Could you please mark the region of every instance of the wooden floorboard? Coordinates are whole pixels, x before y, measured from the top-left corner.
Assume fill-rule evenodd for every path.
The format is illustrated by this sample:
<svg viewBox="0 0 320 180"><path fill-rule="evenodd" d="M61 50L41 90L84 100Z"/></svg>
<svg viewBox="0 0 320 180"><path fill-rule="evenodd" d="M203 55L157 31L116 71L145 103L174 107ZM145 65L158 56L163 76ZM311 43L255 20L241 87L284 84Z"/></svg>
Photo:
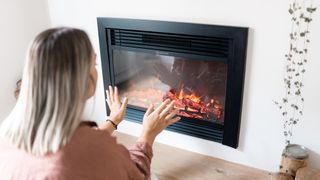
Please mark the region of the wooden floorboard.
<svg viewBox="0 0 320 180"><path fill-rule="evenodd" d="M155 143L153 147L154 155L151 166L152 172L156 174L159 180L272 180L272 175L268 172L233 163L223 160L199 154L159 143ZM123 133L118 132L116 135L119 143L123 144L127 147L131 146L135 142L137 138Z"/></svg>

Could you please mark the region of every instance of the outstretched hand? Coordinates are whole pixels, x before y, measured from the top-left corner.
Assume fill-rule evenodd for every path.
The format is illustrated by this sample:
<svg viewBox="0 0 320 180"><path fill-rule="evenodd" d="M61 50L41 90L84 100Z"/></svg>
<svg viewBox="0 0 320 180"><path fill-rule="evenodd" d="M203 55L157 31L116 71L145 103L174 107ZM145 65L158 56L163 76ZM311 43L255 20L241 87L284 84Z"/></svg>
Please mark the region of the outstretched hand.
<svg viewBox="0 0 320 180"><path fill-rule="evenodd" d="M106 100L110 109L110 118L114 123L119 124L123 119L125 115L126 109L128 103L128 99L126 96L123 100L123 102L121 102L118 91L118 89L115 85L114 89L112 86L109 86L109 90L106 90L107 99Z"/></svg>
<svg viewBox="0 0 320 180"><path fill-rule="evenodd" d="M151 145L153 144L153 142L157 135L167 127L172 124L180 120L182 118L176 116L178 112L178 110L174 110L174 101L166 100L161 104L158 108L154 109L153 105L150 105L144 116L143 123L143 131L140 137L140 141L145 141Z"/></svg>

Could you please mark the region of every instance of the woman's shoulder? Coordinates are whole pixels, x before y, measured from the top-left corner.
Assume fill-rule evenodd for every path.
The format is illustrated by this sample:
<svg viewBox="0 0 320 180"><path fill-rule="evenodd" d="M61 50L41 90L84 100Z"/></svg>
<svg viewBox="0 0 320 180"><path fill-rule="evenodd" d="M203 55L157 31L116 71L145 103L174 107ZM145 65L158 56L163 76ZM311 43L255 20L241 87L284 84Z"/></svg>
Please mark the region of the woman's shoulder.
<svg viewBox="0 0 320 180"><path fill-rule="evenodd" d="M118 177L123 175L123 170L129 163L129 152L121 145L117 144L116 138L111 136L107 131L100 130L97 128L84 124L86 125L81 125L76 129L68 143L59 150L58 152L45 155L41 157L30 154L16 148L8 145L8 143L0 140L0 164L8 163L13 166L12 173L14 173L14 169L27 169L33 172L34 176L41 175L39 174L53 175L49 172L58 172L59 176L69 177L68 179L80 179L75 177L91 177L88 179L104 179L107 177ZM26 164L21 164L21 161L29 162Z"/></svg>

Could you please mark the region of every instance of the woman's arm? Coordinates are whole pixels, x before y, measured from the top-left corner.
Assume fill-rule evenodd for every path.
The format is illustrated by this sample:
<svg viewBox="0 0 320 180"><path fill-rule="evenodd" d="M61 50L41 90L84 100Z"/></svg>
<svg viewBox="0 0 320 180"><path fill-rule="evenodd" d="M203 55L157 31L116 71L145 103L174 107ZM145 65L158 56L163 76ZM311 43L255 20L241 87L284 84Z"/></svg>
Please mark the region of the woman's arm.
<svg viewBox="0 0 320 180"><path fill-rule="evenodd" d="M143 125L143 130L138 140L134 146L129 149L130 156L138 168L140 172L144 175L145 179L150 179L150 167L151 161L153 154L152 150L152 146L157 135L168 126L180 120L180 117L175 117L178 111L173 110L174 106L174 101L170 102L171 101L167 100L156 109L153 108L153 105L149 106L149 107L144 116Z"/></svg>
<svg viewBox="0 0 320 180"><path fill-rule="evenodd" d="M154 109L153 105L150 105L145 114L143 120L143 130L140 136L135 144L129 150L129 154L131 159L136 167L128 167L127 172L129 173L130 179L135 179L138 177L144 177L144 179L150 179L150 167L152 156L153 158L152 146L157 135L168 126L180 120L180 117L175 117L178 112L177 110L174 110L174 101L166 100L161 104L158 108ZM110 116L110 120L116 124L118 124L123 120L128 102L128 100L126 97L122 103L120 100L117 87L111 88L113 87L109 86L109 91L106 91L107 98L106 100L108 104L111 111ZM107 130L111 134L115 129L111 122L107 120L103 125L98 128L103 130Z"/></svg>
<svg viewBox="0 0 320 180"><path fill-rule="evenodd" d="M124 98L123 102L121 102L118 91L118 88L109 86L109 90L106 90L106 94L107 98L106 100L110 109L110 115L108 120L100 126L99 125L99 129L104 130L112 134L115 129L116 129L114 125L118 125L123 119L124 118L127 106L128 100L127 98Z"/></svg>
<svg viewBox="0 0 320 180"><path fill-rule="evenodd" d="M107 131L110 135L111 134L115 131L113 130L116 130L114 126L110 121L107 121L105 122L99 126L99 129Z"/></svg>
<svg viewBox="0 0 320 180"><path fill-rule="evenodd" d="M148 143L144 142L137 141L129 150L130 157L133 162L135 165L138 172L138 175L136 175L136 173L137 171L132 171L128 175L132 178L130 179L135 179L136 176L141 176L141 175L145 178L143 179L148 179L150 178L151 170L151 161L153 156L153 152L152 148Z"/></svg>

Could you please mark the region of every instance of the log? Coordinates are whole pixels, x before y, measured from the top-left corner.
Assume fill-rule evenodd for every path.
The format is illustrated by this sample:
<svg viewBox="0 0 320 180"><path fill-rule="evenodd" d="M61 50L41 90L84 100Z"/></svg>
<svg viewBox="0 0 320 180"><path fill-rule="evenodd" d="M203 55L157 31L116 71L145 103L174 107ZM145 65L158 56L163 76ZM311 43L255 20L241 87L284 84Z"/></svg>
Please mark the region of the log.
<svg viewBox="0 0 320 180"><path fill-rule="evenodd" d="M270 179L275 180L293 180L295 179L291 176L286 174L280 173L273 173L272 176L272 178Z"/></svg>
<svg viewBox="0 0 320 180"><path fill-rule="evenodd" d="M286 174L290 175L291 176L296 176L296 173L299 168L303 168L303 167L307 166L307 164L306 159L297 159L293 157L285 155L282 155L282 159L280 167L280 172Z"/></svg>
<svg viewBox="0 0 320 180"><path fill-rule="evenodd" d="M306 148L300 145L292 144L288 144L290 145L287 145L282 154L282 158L280 168L280 173L282 173L295 177L296 175L297 170L300 168L306 167L307 165L307 163L308 153Z"/></svg>
<svg viewBox="0 0 320 180"><path fill-rule="evenodd" d="M301 168L297 170L295 180L320 180L320 171L319 169L315 169L308 167L303 167L305 168Z"/></svg>

